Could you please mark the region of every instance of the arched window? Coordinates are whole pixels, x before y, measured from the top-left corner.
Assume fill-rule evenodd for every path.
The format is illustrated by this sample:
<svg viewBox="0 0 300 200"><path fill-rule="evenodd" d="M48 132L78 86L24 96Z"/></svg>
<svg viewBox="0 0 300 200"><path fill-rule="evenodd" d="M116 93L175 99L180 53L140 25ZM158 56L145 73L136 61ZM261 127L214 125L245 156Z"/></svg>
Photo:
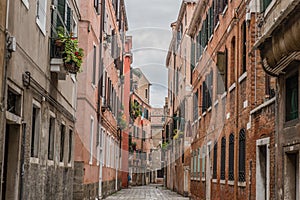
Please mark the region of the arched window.
<svg viewBox="0 0 300 200"><path fill-rule="evenodd" d="M217 147L218 145L217 140L214 145L213 161L213 179L217 179Z"/></svg>
<svg viewBox="0 0 300 200"><path fill-rule="evenodd" d="M245 134L245 129L241 129L239 135L239 182L244 182L245 180L245 161L246 157L245 144L246 135Z"/></svg>
<svg viewBox="0 0 300 200"><path fill-rule="evenodd" d="M221 174L220 172L221 176L221 180L225 180L225 166L226 150L226 139L224 136L221 141Z"/></svg>
<svg viewBox="0 0 300 200"><path fill-rule="evenodd" d="M229 137L229 169L228 180L234 180L234 135L232 132Z"/></svg>

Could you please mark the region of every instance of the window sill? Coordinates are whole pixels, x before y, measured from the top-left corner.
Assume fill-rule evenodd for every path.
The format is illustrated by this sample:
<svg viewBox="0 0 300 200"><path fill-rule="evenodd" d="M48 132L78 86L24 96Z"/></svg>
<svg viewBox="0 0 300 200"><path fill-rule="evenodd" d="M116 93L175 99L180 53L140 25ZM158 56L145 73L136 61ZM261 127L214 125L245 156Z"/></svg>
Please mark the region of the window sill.
<svg viewBox="0 0 300 200"><path fill-rule="evenodd" d="M91 83L91 87L93 88L94 91L96 89L96 85L93 83Z"/></svg>
<svg viewBox="0 0 300 200"><path fill-rule="evenodd" d="M214 34L212 34L209 39L209 42L211 42L213 38Z"/></svg>
<svg viewBox="0 0 300 200"><path fill-rule="evenodd" d="M67 167L71 168L72 166L72 164L70 163L68 163Z"/></svg>
<svg viewBox="0 0 300 200"><path fill-rule="evenodd" d="M233 83L229 88L229 92L232 92L236 87L236 83Z"/></svg>
<svg viewBox="0 0 300 200"><path fill-rule="evenodd" d="M245 72L239 77L238 82L241 83L244 79L245 81L245 79L247 76L247 72Z"/></svg>
<svg viewBox="0 0 300 200"><path fill-rule="evenodd" d="M31 157L30 158L30 163L35 164L39 164L39 158Z"/></svg>
<svg viewBox="0 0 300 200"><path fill-rule="evenodd" d="M64 162L59 162L59 166L62 167L64 167Z"/></svg>
<svg viewBox="0 0 300 200"><path fill-rule="evenodd" d="M230 181L228 181L228 185L232 185L233 186L234 185L234 181L232 180Z"/></svg>
<svg viewBox="0 0 300 200"><path fill-rule="evenodd" d="M238 182L238 186L241 187L246 187L246 182L245 181L243 182Z"/></svg>
<svg viewBox="0 0 300 200"><path fill-rule="evenodd" d="M216 32L220 25L220 22L218 21L215 28L214 27L214 32Z"/></svg>
<svg viewBox="0 0 300 200"><path fill-rule="evenodd" d="M214 107L216 107L218 105L219 101L217 99L214 103Z"/></svg>
<svg viewBox="0 0 300 200"><path fill-rule="evenodd" d="M52 160L48 160L47 163L48 166L54 166L54 161Z"/></svg>
<svg viewBox="0 0 300 200"><path fill-rule="evenodd" d="M22 0L22 2L27 9L28 11L29 9L29 4L28 0Z"/></svg>
<svg viewBox="0 0 300 200"><path fill-rule="evenodd" d="M207 180L205 178L201 178L201 181L204 182Z"/></svg>
<svg viewBox="0 0 300 200"><path fill-rule="evenodd" d="M43 35L46 36L46 32L45 27L42 27L41 23L37 17L36 18L36 23Z"/></svg>
<svg viewBox="0 0 300 200"><path fill-rule="evenodd" d="M226 184L226 180L220 180L220 184Z"/></svg>
<svg viewBox="0 0 300 200"><path fill-rule="evenodd" d="M221 99L223 99L227 96L227 92L226 91L221 95Z"/></svg>
<svg viewBox="0 0 300 200"><path fill-rule="evenodd" d="M199 116L196 122L201 120L201 118L203 117Z"/></svg>
<svg viewBox="0 0 300 200"><path fill-rule="evenodd" d="M206 114L208 113L204 112L202 114L203 117L207 115Z"/></svg>
<svg viewBox="0 0 300 200"><path fill-rule="evenodd" d="M212 109L211 105L207 110L207 112L210 112Z"/></svg>
<svg viewBox="0 0 300 200"><path fill-rule="evenodd" d="M222 13L223 18L224 16L227 12L228 8L228 5L226 5Z"/></svg>
<svg viewBox="0 0 300 200"><path fill-rule="evenodd" d="M212 179L212 180L213 183L217 183L218 182L217 179Z"/></svg>

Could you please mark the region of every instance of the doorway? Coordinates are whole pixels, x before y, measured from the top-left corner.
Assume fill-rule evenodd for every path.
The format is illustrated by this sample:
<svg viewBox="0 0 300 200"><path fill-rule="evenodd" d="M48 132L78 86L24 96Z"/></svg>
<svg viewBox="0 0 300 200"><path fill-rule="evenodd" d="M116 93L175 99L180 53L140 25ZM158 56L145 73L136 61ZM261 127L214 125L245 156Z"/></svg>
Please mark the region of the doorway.
<svg viewBox="0 0 300 200"><path fill-rule="evenodd" d="M286 153L285 158L285 172L284 179L285 177L284 186L284 199L289 200L299 200L299 154L298 152L292 153Z"/></svg>
<svg viewBox="0 0 300 200"><path fill-rule="evenodd" d="M3 187L2 198L2 199L9 200L16 200L18 199L19 191L19 179L20 175L19 170L20 169L19 165L20 135L20 125L8 124L6 125L5 144L4 161L3 176L2 189Z"/></svg>

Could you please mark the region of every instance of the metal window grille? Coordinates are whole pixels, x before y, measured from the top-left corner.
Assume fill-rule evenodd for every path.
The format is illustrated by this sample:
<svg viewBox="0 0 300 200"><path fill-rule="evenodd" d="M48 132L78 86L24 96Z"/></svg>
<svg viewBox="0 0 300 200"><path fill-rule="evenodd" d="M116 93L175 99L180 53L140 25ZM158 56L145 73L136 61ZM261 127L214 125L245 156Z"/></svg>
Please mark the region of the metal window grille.
<svg viewBox="0 0 300 200"><path fill-rule="evenodd" d="M234 180L234 134L230 134L229 139L229 169L228 180Z"/></svg>
<svg viewBox="0 0 300 200"><path fill-rule="evenodd" d="M245 141L246 137L245 133L245 129L241 129L243 130L240 130L239 137L239 180L240 182L244 182L245 180L245 164L246 154L245 149L246 151L245 144L246 146Z"/></svg>
<svg viewBox="0 0 300 200"><path fill-rule="evenodd" d="M214 145L213 161L213 179L216 179L217 177L217 147L218 143L216 142Z"/></svg>
<svg viewBox="0 0 300 200"><path fill-rule="evenodd" d="M226 139L224 136L221 141L221 180L225 180L225 165L226 149Z"/></svg>

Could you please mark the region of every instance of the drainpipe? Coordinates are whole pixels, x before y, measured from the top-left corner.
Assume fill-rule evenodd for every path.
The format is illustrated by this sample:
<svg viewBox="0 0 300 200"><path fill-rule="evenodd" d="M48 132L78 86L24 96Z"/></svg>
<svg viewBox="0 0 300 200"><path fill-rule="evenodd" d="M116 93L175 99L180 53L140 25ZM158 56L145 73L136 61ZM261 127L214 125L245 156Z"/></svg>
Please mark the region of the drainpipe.
<svg viewBox="0 0 300 200"><path fill-rule="evenodd" d="M100 29L99 39L100 43L99 50L99 72L98 91L98 101L97 105L98 125L98 134L100 130L102 133L101 116L101 105L100 107L101 101L101 95L102 97L101 90L103 88L100 82L101 80L101 76L103 77L104 68L103 65L102 55L102 51L103 45L102 47L103 39L103 35L105 12L105 0L101 0L101 4ZM99 175L98 194L98 199L102 199L102 166L103 162L102 157L103 157L103 153L98 157L100 157L99 170ZM101 81L104 82L104 81L105 80Z"/></svg>

